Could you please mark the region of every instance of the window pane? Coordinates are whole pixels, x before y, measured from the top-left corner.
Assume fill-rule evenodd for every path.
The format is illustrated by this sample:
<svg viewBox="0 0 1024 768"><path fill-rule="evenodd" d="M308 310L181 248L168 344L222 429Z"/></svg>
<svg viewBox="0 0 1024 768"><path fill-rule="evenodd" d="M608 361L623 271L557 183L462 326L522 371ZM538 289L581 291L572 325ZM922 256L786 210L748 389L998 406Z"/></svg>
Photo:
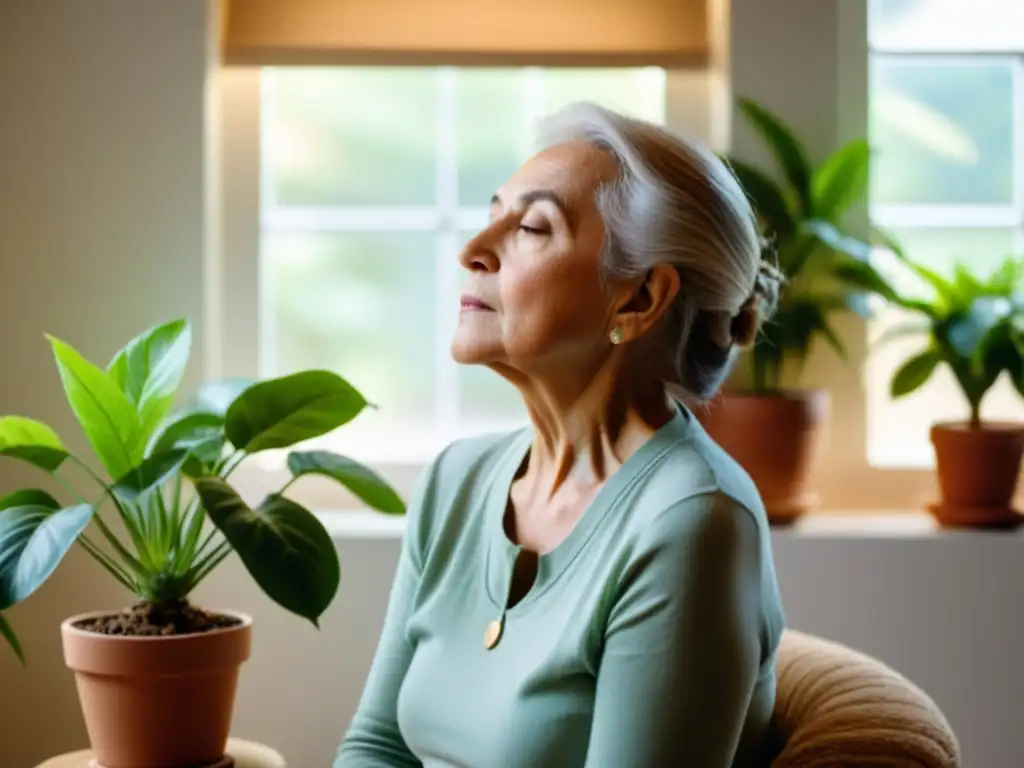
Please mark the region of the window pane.
<svg viewBox="0 0 1024 768"><path fill-rule="evenodd" d="M544 109L548 114L574 101L592 101L606 107L659 123L664 121L665 105L665 73L662 69L645 68L641 69L550 69L544 71L543 78L545 92Z"/></svg>
<svg viewBox="0 0 1024 768"><path fill-rule="evenodd" d="M367 416L377 424L385 422L392 426L405 420L432 420L435 394L436 335L435 236L431 233L401 232L379 233L288 233L264 233L263 246L264 274L269 288L268 307L271 312L273 374L284 374L306 368L327 368L343 375L380 409Z"/></svg>
<svg viewBox="0 0 1024 768"><path fill-rule="evenodd" d="M1016 0L871 0L869 7L869 34L872 45L882 49L908 50L989 51L1024 51L1024 4Z"/></svg>
<svg viewBox="0 0 1024 768"><path fill-rule="evenodd" d="M1005 204L1013 202L1014 153L1013 138L1014 75L1021 66L1014 60L956 61L928 61L893 59L879 56L872 60L871 112L870 133L875 148L871 195L873 204L947 203L976 204Z"/></svg>
<svg viewBox="0 0 1024 768"><path fill-rule="evenodd" d="M968 413L966 403L951 374L946 369L939 369L928 384L912 395L893 401L889 395L889 384L894 373L909 357L925 348L925 336L915 335L874 342L867 361L867 392L869 457L872 464L886 466L928 465L933 459L928 430L933 423L944 420L963 420ZM1020 231L995 229L991 230L920 229L895 232L911 258L948 274L953 263L963 255L968 256L972 268L984 273L994 268L1005 256L1024 248L1024 237ZM991 419L1023 419L1024 409L1019 396L1005 376L989 394L983 404L983 417ZM874 339L919 320L902 312L887 309L872 322L871 334Z"/></svg>
<svg viewBox="0 0 1024 768"><path fill-rule="evenodd" d="M526 419L526 413L517 390L504 379L484 366L474 365L459 365L457 374L460 418L471 431L475 430L474 424L488 430L493 425L503 425L508 422L520 422ZM460 268L459 285L460 291L467 283L470 273ZM460 247L477 233L461 233L460 240Z"/></svg>
<svg viewBox="0 0 1024 768"><path fill-rule="evenodd" d="M526 109L529 72L521 69L464 69L457 72L457 125L458 199L461 206L487 206L493 193L518 167L527 156L530 119Z"/></svg>
<svg viewBox="0 0 1024 768"><path fill-rule="evenodd" d="M270 77L270 97L265 100L265 155L270 163L276 204L284 205L431 205L435 198L435 173L437 76L434 68L342 68L273 70Z"/></svg>

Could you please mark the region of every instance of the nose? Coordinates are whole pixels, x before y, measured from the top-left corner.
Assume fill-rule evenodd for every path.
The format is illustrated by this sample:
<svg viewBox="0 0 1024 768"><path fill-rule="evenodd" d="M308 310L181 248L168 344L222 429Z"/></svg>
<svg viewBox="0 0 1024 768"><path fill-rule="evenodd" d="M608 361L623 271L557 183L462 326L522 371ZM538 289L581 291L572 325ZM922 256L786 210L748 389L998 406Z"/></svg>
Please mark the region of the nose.
<svg viewBox="0 0 1024 768"><path fill-rule="evenodd" d="M499 267L499 258L497 252L497 245L499 237L496 231L498 228L496 223L485 228L475 236L464 246L459 255L459 262L461 266L471 272L496 272Z"/></svg>

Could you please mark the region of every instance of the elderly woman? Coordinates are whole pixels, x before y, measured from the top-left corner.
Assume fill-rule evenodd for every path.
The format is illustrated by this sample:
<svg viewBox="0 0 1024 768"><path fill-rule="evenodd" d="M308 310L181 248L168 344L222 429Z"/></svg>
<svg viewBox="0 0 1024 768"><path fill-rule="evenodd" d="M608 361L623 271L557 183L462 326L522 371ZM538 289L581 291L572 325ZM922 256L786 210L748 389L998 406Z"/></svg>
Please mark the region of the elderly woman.
<svg viewBox="0 0 1024 768"><path fill-rule="evenodd" d="M591 105L576 105L549 120L545 148L517 171L492 198L491 223L464 248L459 261L470 274L452 350L457 362L487 365L519 388L533 423L521 431L457 441L432 462L409 506L408 526L379 647L357 712L339 750L335 768L374 766L709 768L762 764L775 694L774 658L784 623L762 502L748 476L710 438L670 390L699 403L714 395L738 348L750 343L778 294L778 273L764 261L755 216L732 174L711 152L665 130Z"/></svg>

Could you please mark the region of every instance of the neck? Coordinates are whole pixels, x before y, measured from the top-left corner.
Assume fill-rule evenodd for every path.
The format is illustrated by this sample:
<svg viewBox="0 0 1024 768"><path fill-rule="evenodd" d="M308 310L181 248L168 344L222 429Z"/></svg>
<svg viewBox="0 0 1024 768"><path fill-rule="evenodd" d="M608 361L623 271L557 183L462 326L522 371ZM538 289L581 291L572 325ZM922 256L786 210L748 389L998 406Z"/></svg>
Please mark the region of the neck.
<svg viewBox="0 0 1024 768"><path fill-rule="evenodd" d="M528 485L550 498L567 483L577 487L590 487L602 483L613 473L661 427L672 418L674 410L662 382L648 377L631 377L608 367L576 382L567 381L564 374L550 380L540 377L516 382L522 394L534 427L534 439L525 473Z"/></svg>

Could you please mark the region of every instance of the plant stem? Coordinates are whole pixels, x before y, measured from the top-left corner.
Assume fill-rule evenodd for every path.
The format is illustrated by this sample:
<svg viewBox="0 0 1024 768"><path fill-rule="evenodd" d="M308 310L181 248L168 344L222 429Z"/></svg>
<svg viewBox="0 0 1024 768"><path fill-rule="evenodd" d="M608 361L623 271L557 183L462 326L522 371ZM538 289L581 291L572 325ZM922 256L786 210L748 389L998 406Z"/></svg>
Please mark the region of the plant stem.
<svg viewBox="0 0 1024 768"><path fill-rule="evenodd" d="M199 559L203 557L207 554L206 550L219 531L220 530L215 527L209 531L196 551L195 559Z"/></svg>
<svg viewBox="0 0 1024 768"><path fill-rule="evenodd" d="M183 478L180 472L175 475L172 496L172 509L174 513L173 526L176 539L182 521L181 506L183 482Z"/></svg>
<svg viewBox="0 0 1024 768"><path fill-rule="evenodd" d="M110 544L121 558L139 574L145 573L147 570L141 561L137 558L126 548L97 513L93 518L104 537Z"/></svg>
<svg viewBox="0 0 1024 768"><path fill-rule="evenodd" d="M174 560L175 570L181 572L194 561L204 518L204 511L197 499L193 498L184 516L182 527L184 534Z"/></svg>
<svg viewBox="0 0 1024 768"><path fill-rule="evenodd" d="M132 585L130 576L114 561L107 555L94 543L83 534L78 538L78 543L102 566L118 581L132 593L136 593L136 588Z"/></svg>
<svg viewBox="0 0 1024 768"><path fill-rule="evenodd" d="M138 558L131 555L103 522L100 516L96 514L95 519L112 545L128 560L139 567L149 570L154 570L152 561L146 547L143 535L139 530L137 522L105 482L85 463L73 455L68 457L87 473L103 490L105 495L111 500L132 540L138 554Z"/></svg>
<svg viewBox="0 0 1024 768"><path fill-rule="evenodd" d="M236 450L232 455L227 458L217 472L218 476L222 479L227 479L230 475L240 464L244 459L246 455L244 451Z"/></svg>
<svg viewBox="0 0 1024 768"><path fill-rule="evenodd" d="M70 483L60 476L56 470L52 473L54 480L81 503L88 503L82 494L72 487Z"/></svg>
<svg viewBox="0 0 1024 768"><path fill-rule="evenodd" d="M226 540L193 567L194 575L191 582L193 588L203 581L233 550L229 542Z"/></svg>

